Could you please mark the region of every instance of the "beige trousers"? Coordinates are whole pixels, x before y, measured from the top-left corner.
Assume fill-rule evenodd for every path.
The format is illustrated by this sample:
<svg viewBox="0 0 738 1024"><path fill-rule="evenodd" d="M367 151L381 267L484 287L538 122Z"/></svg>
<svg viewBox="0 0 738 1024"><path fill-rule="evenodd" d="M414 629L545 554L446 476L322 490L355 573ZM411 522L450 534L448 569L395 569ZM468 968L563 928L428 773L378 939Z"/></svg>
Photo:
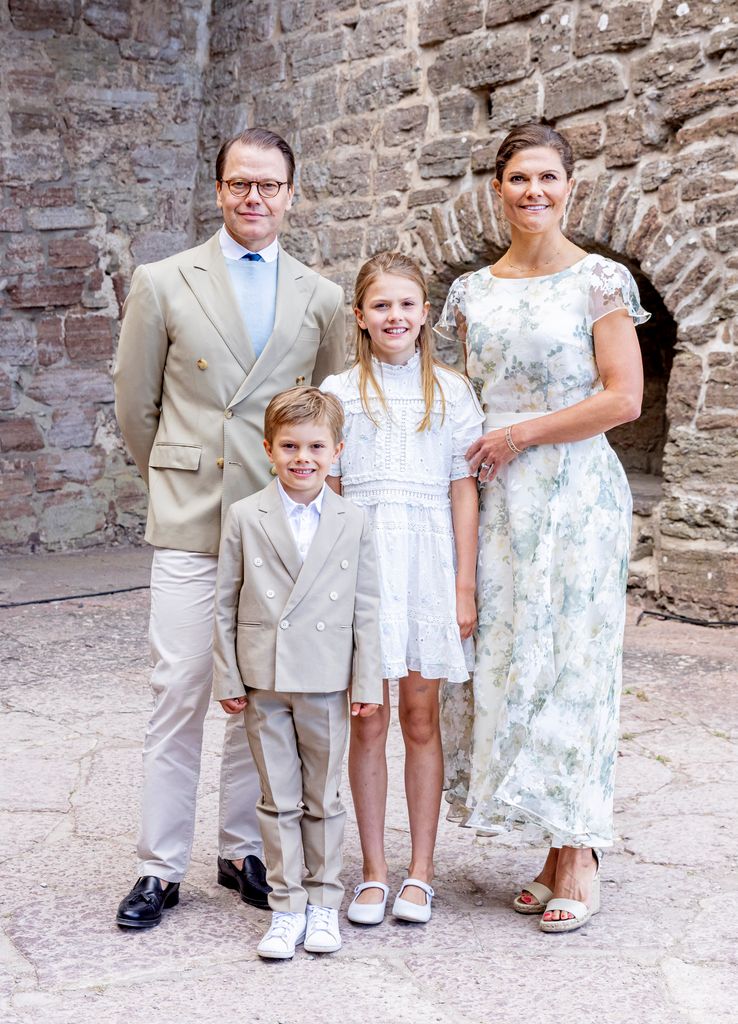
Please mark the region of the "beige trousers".
<svg viewBox="0 0 738 1024"><path fill-rule="evenodd" d="M272 888L268 903L273 911L304 912L307 904L339 909L344 889L340 879L345 813L339 792L342 763L348 735L348 694L344 691L329 693L287 693L249 688L246 721L248 738L259 775L262 794L257 813L263 839L268 882Z"/></svg>
<svg viewBox="0 0 738 1024"><path fill-rule="evenodd" d="M211 704L213 615L217 556L158 548L154 552L151 575L150 637L153 667L151 682L155 705L145 735L143 755L144 776L141 823L138 845L138 875L154 875L170 882L180 882L187 871L193 839L204 721ZM245 733L242 716L229 716L226 722L220 777L219 853L224 857L235 860L252 854L263 856L255 806L260 794L259 782Z"/></svg>

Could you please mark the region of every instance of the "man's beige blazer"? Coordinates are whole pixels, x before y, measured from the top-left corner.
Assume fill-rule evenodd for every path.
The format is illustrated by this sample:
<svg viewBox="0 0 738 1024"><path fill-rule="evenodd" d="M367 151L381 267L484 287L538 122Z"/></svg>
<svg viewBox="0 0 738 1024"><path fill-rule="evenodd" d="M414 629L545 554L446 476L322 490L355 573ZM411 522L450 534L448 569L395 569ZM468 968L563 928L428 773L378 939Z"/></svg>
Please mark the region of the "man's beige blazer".
<svg viewBox="0 0 738 1024"><path fill-rule="evenodd" d="M255 358L216 234L202 245L163 260L136 268L126 302L114 373L116 412L122 435L149 490L149 508L145 538L151 545L217 554L222 519L231 503L264 487L270 478L270 465L263 450L263 414L272 396L297 384L318 384L328 375L343 370L345 362L345 325L342 290L280 249L274 329L259 359Z"/></svg>
<svg viewBox="0 0 738 1024"><path fill-rule="evenodd" d="M219 554L215 606L213 693L217 701L243 695L247 687L292 692L332 692L348 688L353 670L352 701L382 703L383 688L379 630L379 590L373 538L364 512L326 487L317 533L302 564L275 480L266 489L232 505L226 517Z"/></svg>

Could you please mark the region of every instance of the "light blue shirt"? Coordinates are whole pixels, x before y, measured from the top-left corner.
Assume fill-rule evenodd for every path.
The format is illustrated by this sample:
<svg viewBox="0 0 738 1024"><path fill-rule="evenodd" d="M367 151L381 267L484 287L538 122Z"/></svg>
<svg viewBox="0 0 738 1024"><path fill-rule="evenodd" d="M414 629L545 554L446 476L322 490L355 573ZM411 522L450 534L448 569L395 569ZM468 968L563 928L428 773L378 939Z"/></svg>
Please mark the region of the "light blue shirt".
<svg viewBox="0 0 738 1024"><path fill-rule="evenodd" d="M261 354L272 332L275 319L279 247L276 239L258 254L262 258L256 262L242 258L250 251L234 240L223 226L218 237L246 330L251 340L257 360Z"/></svg>

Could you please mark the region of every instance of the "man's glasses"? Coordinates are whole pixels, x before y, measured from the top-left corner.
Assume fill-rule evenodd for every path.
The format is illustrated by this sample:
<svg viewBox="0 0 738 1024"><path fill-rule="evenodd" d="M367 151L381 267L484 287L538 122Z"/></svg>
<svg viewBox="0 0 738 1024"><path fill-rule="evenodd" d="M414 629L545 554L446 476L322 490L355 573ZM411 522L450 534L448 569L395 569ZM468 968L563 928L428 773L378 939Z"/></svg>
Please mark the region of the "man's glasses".
<svg viewBox="0 0 738 1024"><path fill-rule="evenodd" d="M259 195L263 198L273 198L277 196L281 188L289 183L272 180L256 181L247 181L240 179L217 179L221 185L226 185L232 196L236 198L243 198L249 196L253 186L256 186Z"/></svg>

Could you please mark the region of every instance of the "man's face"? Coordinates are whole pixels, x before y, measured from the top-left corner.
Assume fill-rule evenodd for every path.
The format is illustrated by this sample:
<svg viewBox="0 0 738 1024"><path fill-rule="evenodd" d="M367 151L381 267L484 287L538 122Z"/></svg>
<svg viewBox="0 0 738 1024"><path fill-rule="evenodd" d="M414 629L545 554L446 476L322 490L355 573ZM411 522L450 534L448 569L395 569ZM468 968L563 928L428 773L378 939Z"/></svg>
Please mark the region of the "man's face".
<svg viewBox="0 0 738 1024"><path fill-rule="evenodd" d="M252 187L248 195L237 199L230 192L225 181L268 181L285 182L287 178L287 167L285 158L277 148L264 149L235 142L228 151L223 172L223 183L216 182L217 204L222 211L226 230L238 242L251 251L257 252L269 245L276 237L281 228L286 210L290 208L294 189L283 184L276 196L270 199L259 196L256 186Z"/></svg>

